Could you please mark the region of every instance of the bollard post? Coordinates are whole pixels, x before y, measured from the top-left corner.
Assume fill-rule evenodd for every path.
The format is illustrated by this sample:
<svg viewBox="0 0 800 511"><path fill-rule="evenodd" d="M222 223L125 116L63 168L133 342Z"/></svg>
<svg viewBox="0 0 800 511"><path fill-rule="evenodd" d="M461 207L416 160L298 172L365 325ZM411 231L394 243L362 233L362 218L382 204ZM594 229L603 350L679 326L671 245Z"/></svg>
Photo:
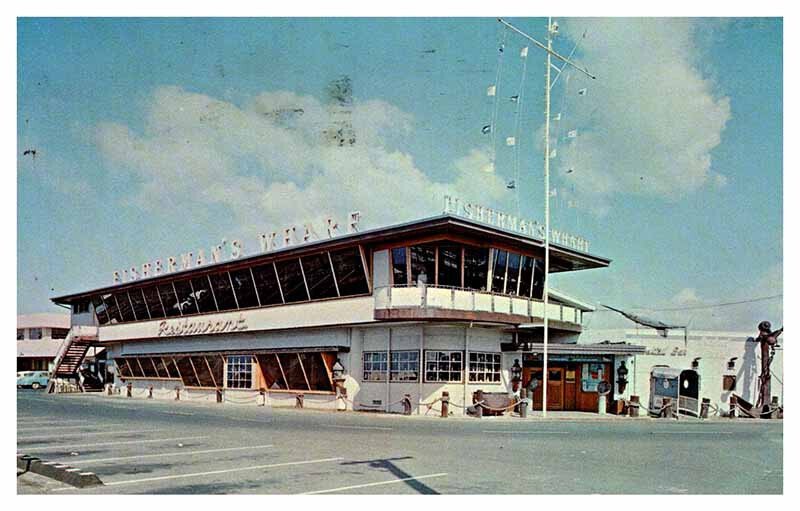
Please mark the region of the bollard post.
<svg viewBox="0 0 800 511"><path fill-rule="evenodd" d="M403 414L406 415L411 415L411 395L409 394L404 394L403 403L403 407L404 409Z"/></svg>
<svg viewBox="0 0 800 511"><path fill-rule="evenodd" d="M443 391L441 399L441 418L447 418L449 414L449 391Z"/></svg>
<svg viewBox="0 0 800 511"><path fill-rule="evenodd" d="M710 405L710 399L708 398L702 398L701 404L700 417L700 418L707 419Z"/></svg>
<svg viewBox="0 0 800 511"><path fill-rule="evenodd" d="M520 418L527 418L527 411L528 405L527 398L528 392L527 394L527 389L523 388L520 391L520 398L521 398L519 406L519 410Z"/></svg>
<svg viewBox="0 0 800 511"><path fill-rule="evenodd" d="M482 403L484 399L483 398L483 391L479 389L479 390L476 391L476 417L478 418L482 418L483 414L483 407Z"/></svg>
<svg viewBox="0 0 800 511"><path fill-rule="evenodd" d="M217 388L216 391L216 402L219 403L223 403L223 393L221 388Z"/></svg>
<svg viewBox="0 0 800 511"><path fill-rule="evenodd" d="M347 390L344 386L340 386L339 389L339 396L341 399L342 406L340 408L338 404L337 402L337 410L340 411L347 411Z"/></svg>
<svg viewBox="0 0 800 511"><path fill-rule="evenodd" d="M107 385L106 383L107 391L107 395L111 396L112 394L113 396L113 385L109 383Z"/></svg>
<svg viewBox="0 0 800 511"><path fill-rule="evenodd" d="M261 402L259 406L265 406L266 404L266 389L264 388L260 388L259 391L259 393L261 397Z"/></svg>
<svg viewBox="0 0 800 511"><path fill-rule="evenodd" d="M126 394L128 398L132 398L132 384L130 381L127 385L127 394Z"/></svg>
<svg viewBox="0 0 800 511"><path fill-rule="evenodd" d="M639 417L639 410L640 404L639 399L640 399L638 395L631 395L628 409L628 413L630 417Z"/></svg>
<svg viewBox="0 0 800 511"><path fill-rule="evenodd" d="M296 403L295 408L303 408L304 404L304 395L299 393L296 397Z"/></svg>
<svg viewBox="0 0 800 511"><path fill-rule="evenodd" d="M153 397L153 387L151 384L148 388L148 399L152 399Z"/></svg>
<svg viewBox="0 0 800 511"><path fill-rule="evenodd" d="M770 420L771 419L778 419L779 417L779 403L778 396L773 396L771 402L771 411L769 415Z"/></svg>
<svg viewBox="0 0 800 511"><path fill-rule="evenodd" d="M180 400L180 387L178 386L175 387L176 395L175 400L178 401Z"/></svg>
<svg viewBox="0 0 800 511"><path fill-rule="evenodd" d="M737 409L738 400L736 396L735 395L731 395L729 401L729 418L733 419L737 417L737 412L736 407Z"/></svg>

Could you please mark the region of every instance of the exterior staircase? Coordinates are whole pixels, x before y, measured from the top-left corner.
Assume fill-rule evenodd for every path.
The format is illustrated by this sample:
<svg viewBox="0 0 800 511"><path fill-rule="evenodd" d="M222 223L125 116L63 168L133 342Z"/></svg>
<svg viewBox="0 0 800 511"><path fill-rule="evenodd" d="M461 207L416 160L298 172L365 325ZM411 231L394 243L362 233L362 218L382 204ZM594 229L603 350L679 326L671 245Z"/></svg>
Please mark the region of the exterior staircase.
<svg viewBox="0 0 800 511"><path fill-rule="evenodd" d="M73 326L61 346L57 355L52 375L47 388L47 393L52 393L73 385L64 386L65 382L74 382L74 387L80 392L86 391L81 383L81 379L79 375L79 370L89 348L98 341L98 327L82 326Z"/></svg>

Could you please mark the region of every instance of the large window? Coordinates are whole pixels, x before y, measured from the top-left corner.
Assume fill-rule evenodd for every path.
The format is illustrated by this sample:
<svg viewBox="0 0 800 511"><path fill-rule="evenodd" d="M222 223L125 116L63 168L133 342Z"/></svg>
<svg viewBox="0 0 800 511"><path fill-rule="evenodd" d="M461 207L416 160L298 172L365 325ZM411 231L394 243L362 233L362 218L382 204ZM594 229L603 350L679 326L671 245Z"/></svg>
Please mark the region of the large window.
<svg viewBox="0 0 800 511"><path fill-rule="evenodd" d="M435 245L417 245L410 247L411 267L411 284L417 284L421 283L430 284L434 284L436 275L435 267L436 257Z"/></svg>
<svg viewBox="0 0 800 511"><path fill-rule="evenodd" d="M462 382L463 360L463 354L459 351L431 351L425 351L425 382Z"/></svg>
<svg viewBox="0 0 800 511"><path fill-rule="evenodd" d="M473 352L469 352L469 382L476 382L499 383L501 380L501 353Z"/></svg>
<svg viewBox="0 0 800 511"><path fill-rule="evenodd" d="M482 248L464 247L464 288L485 291L487 285L489 252L488 248Z"/></svg>
<svg viewBox="0 0 800 511"><path fill-rule="evenodd" d="M336 354L327 352L287 352L283 353L257 354L256 359L264 377L266 388L273 390L304 391L321 392L333 392L333 386L332 375L330 370L336 358Z"/></svg>
<svg viewBox="0 0 800 511"><path fill-rule="evenodd" d="M127 292L122 292L118 293L115 293L114 296L119 307L120 314L123 321L134 321L135 319L129 297Z"/></svg>
<svg viewBox="0 0 800 511"><path fill-rule="evenodd" d="M257 307L259 304L255 288L249 268L229 272L230 273L239 308Z"/></svg>
<svg viewBox="0 0 800 511"><path fill-rule="evenodd" d="M334 280L332 268L332 264L327 253L321 253L301 258L303 269L311 299L319 299L337 297L337 284Z"/></svg>
<svg viewBox="0 0 800 511"><path fill-rule="evenodd" d="M197 277L191 280L193 292L193 297L197 304L200 312L203 313L213 312L217 311L215 299L212 293L208 276L203 276L201 277Z"/></svg>
<svg viewBox="0 0 800 511"><path fill-rule="evenodd" d="M387 352L384 351L380 352L363 352L363 368L362 381L386 381L387 369Z"/></svg>
<svg viewBox="0 0 800 511"><path fill-rule="evenodd" d="M420 356L419 351L392 351L390 354L390 381L401 382L409 381L414 382L419 380L419 360Z"/></svg>
<svg viewBox="0 0 800 511"><path fill-rule="evenodd" d="M65 339L68 334L69 330L70 329L62 328L52 328L51 331L51 338L54 339Z"/></svg>
<svg viewBox="0 0 800 511"><path fill-rule="evenodd" d="M357 247L354 247L330 253L331 260L333 264L335 274L338 284L339 292L341 296L349 296L369 293L369 287L367 278L360 251Z"/></svg>
<svg viewBox="0 0 800 511"><path fill-rule="evenodd" d="M24 329L17 329L17 340L23 340L24 338Z"/></svg>
<svg viewBox="0 0 800 511"><path fill-rule="evenodd" d="M286 303L305 301L309 299L304 281L301 267L298 259L292 259L284 261L276 262L275 264L281 288L283 292L283 298Z"/></svg>
<svg viewBox="0 0 800 511"><path fill-rule="evenodd" d="M107 313L107 307L103 301L101 296L93 296L92 301L96 316L100 325L103 325L109 322L110 319Z"/></svg>
<svg viewBox="0 0 800 511"><path fill-rule="evenodd" d="M536 259L534 267L534 274L532 288L532 297L539 300L543 299L544 281L544 261L540 259Z"/></svg>
<svg viewBox="0 0 800 511"><path fill-rule="evenodd" d="M507 271L505 293L515 295L517 294L517 288L519 280L520 260L520 254L514 253L509 253Z"/></svg>
<svg viewBox="0 0 800 511"><path fill-rule="evenodd" d="M438 248L438 277L437 286L461 287L461 247L456 245L440 245Z"/></svg>
<svg viewBox="0 0 800 511"><path fill-rule="evenodd" d="M273 263L252 268L253 275L255 279L255 283L259 298L262 306L278 304L283 303L281 292L278 283L276 271Z"/></svg>
<svg viewBox="0 0 800 511"><path fill-rule="evenodd" d="M164 309L166 316L169 317L179 316L181 314L178 300L171 283L163 284L158 286L158 290Z"/></svg>
<svg viewBox="0 0 800 511"><path fill-rule="evenodd" d="M407 248L405 247L392 248L392 261L393 283L395 285L404 285L408 284L407 252Z"/></svg>
<svg viewBox="0 0 800 511"><path fill-rule="evenodd" d="M508 256L508 252L496 249L492 252L494 253L492 284L492 291L498 293L503 293L505 286L505 278Z"/></svg>
<svg viewBox="0 0 800 511"><path fill-rule="evenodd" d="M30 328L29 331L29 339L32 340L38 340L42 339L43 336L43 332L42 328Z"/></svg>
<svg viewBox="0 0 800 511"><path fill-rule="evenodd" d="M165 317L163 306L156 286L143 288L143 292L148 310L152 319L163 318Z"/></svg>
<svg viewBox="0 0 800 511"><path fill-rule="evenodd" d="M227 363L226 384L227 388L248 389L252 388L253 383L252 372L252 356L248 355L236 355L227 357Z"/></svg>
<svg viewBox="0 0 800 511"><path fill-rule="evenodd" d="M234 296L230 278L228 272L223 272L219 273L209 275L212 286L213 292L216 299L217 306L219 311L232 310L237 308L237 304Z"/></svg>
<svg viewBox="0 0 800 511"><path fill-rule="evenodd" d="M531 293L531 287L533 272L534 259L528 256L522 256L520 275L519 292L519 296L530 297Z"/></svg>
<svg viewBox="0 0 800 511"><path fill-rule="evenodd" d="M102 299L106 307L110 323L117 323L122 322L122 318L120 314L119 309L115 297L111 293L106 295L102 295Z"/></svg>
<svg viewBox="0 0 800 511"><path fill-rule="evenodd" d="M180 310L182 314L193 314L199 312L191 284L189 280L182 280L173 282Z"/></svg>
<svg viewBox="0 0 800 511"><path fill-rule="evenodd" d="M138 321L139 320L146 320L150 318L145 299L142 289L132 289L129 294L133 308L134 313Z"/></svg>

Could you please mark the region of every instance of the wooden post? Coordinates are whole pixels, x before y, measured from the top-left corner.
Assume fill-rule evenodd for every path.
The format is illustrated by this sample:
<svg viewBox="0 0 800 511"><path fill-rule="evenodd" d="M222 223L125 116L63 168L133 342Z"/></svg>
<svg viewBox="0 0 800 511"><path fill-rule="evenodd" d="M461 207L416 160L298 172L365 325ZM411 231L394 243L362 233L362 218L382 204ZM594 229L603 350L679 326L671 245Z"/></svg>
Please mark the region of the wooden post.
<svg viewBox="0 0 800 511"><path fill-rule="evenodd" d="M738 400L736 396L735 395L731 395L729 401L729 418L732 418L730 419L736 418L737 414L737 406Z"/></svg>
<svg viewBox="0 0 800 511"><path fill-rule="evenodd" d="M449 414L449 392L443 390L441 400L441 418L447 418Z"/></svg>
<svg viewBox="0 0 800 511"><path fill-rule="evenodd" d="M128 398L132 398L132 384L130 381L127 385L127 396Z"/></svg>
<svg viewBox="0 0 800 511"><path fill-rule="evenodd" d="M298 408L303 408L304 404L304 395L302 394L298 394L296 397L296 403L295 407Z"/></svg>
<svg viewBox="0 0 800 511"><path fill-rule="evenodd" d="M640 399L638 395L630 395L630 402L628 410L630 417L639 417Z"/></svg>
<svg viewBox="0 0 800 511"><path fill-rule="evenodd" d="M153 397L153 385L150 385L148 388L148 399L152 399Z"/></svg>
<svg viewBox="0 0 800 511"><path fill-rule="evenodd" d="M523 387L520 390L520 397L519 410L520 418L527 418L527 410L528 406L527 399L527 389Z"/></svg>
<svg viewBox="0 0 800 511"><path fill-rule="evenodd" d="M479 390L476 391L476 417L478 418L482 418L483 414L483 403L482 405L483 397L483 391L479 389Z"/></svg>
<svg viewBox="0 0 800 511"><path fill-rule="evenodd" d="M218 403L222 403L223 401L223 393L221 388L217 388L216 391L216 402Z"/></svg>
<svg viewBox="0 0 800 511"><path fill-rule="evenodd" d="M704 419L707 419L710 405L710 399L708 398L702 398L701 404L700 417Z"/></svg>
<svg viewBox="0 0 800 511"><path fill-rule="evenodd" d="M178 386L175 387L176 395L175 400L178 401L180 400L180 387Z"/></svg>
<svg viewBox="0 0 800 511"><path fill-rule="evenodd" d="M779 417L779 405L778 396L772 396L771 405L771 411L769 415L770 420L771 419L778 419Z"/></svg>
<svg viewBox="0 0 800 511"><path fill-rule="evenodd" d="M406 415L411 415L411 395L409 394L404 394L403 405L403 410L404 408L403 414Z"/></svg>

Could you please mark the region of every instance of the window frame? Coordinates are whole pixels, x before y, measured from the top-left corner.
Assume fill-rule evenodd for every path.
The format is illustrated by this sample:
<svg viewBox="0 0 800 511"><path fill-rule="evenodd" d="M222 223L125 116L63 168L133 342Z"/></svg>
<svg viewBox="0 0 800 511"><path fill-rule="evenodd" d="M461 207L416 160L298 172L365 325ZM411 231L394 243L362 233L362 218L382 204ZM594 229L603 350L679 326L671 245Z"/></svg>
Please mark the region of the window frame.
<svg viewBox="0 0 800 511"><path fill-rule="evenodd" d="M474 351L470 350L468 354L469 358L467 366L467 382L470 384L487 384L498 385L502 384L502 375L503 371L502 360L502 352L478 351ZM481 380L477 379L479 374L486 376L497 376L496 381L494 378ZM490 361L485 359L490 355L494 360ZM484 364L483 369L479 370L479 364ZM492 369L485 368L489 364L493 365ZM483 361L479 360L481 355L485 356ZM475 355L475 361L472 360L473 355ZM471 378L475 374L475 380ZM496 366L496 371L493 367Z"/></svg>
<svg viewBox="0 0 800 511"><path fill-rule="evenodd" d="M420 382L420 366L422 354L419 349L415 350L393 350L389 352L389 382L406 383ZM399 368L400 364L405 361L400 360L401 354L412 354L416 355L416 370L411 369L407 369L404 371ZM403 372L416 372L416 377L412 379L406 379L398 377L397 375ZM410 363L413 361L407 359L405 362ZM398 359L395 359L395 355L398 355ZM395 363L397 365L394 369Z"/></svg>
<svg viewBox="0 0 800 511"><path fill-rule="evenodd" d="M424 350L424 379L424 383L451 383L453 384L464 383L464 371L465 369L464 350L437 350ZM448 378L447 380L438 379L428 379L428 364L432 362L437 364L438 368L434 370L437 374L447 372L448 374L453 372L452 367L446 371L439 369L438 364L446 361L439 360L439 356L437 354L437 360L431 361L429 359L429 354L436 353L438 354L447 353L449 359L454 354L459 354L460 360L459 380L452 380ZM446 362L451 364L454 362L451 360L447 360Z"/></svg>
<svg viewBox="0 0 800 511"><path fill-rule="evenodd" d="M363 351L362 354L361 381L367 383L386 383L388 376L389 363L388 362L389 358L387 350L371 350L369 351ZM379 375L379 378L375 379L370 379L366 377L367 372ZM379 360L371 360L367 361L367 355L378 355ZM367 369L367 365L368 361L370 365L377 363L379 367Z"/></svg>
<svg viewBox="0 0 800 511"><path fill-rule="evenodd" d="M252 390L255 384L254 357L248 354L236 354L225 356L225 388L239 390ZM245 386L239 385L232 386L231 383L241 383L249 380L249 385ZM244 374L247 374L247 379L240 376ZM248 363L239 359L249 359ZM247 366L247 370L243 369Z"/></svg>

